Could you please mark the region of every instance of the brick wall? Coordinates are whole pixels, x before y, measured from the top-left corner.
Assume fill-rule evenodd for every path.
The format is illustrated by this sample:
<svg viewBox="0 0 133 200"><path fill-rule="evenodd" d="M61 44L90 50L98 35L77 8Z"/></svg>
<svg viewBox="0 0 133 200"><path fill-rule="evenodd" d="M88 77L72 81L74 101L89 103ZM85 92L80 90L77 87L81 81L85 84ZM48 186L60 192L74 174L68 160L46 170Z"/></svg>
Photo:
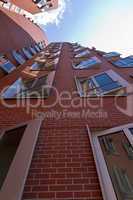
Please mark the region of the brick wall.
<svg viewBox="0 0 133 200"><path fill-rule="evenodd" d="M67 127L67 124L61 127L56 124L56 129L54 126L48 125L45 122L40 131L40 133L33 158L28 177L26 183L24 191L23 199L37 198L52 199L89 199L102 200L102 197L96 170L92 152L86 130L84 126L79 126Z"/></svg>
<svg viewBox="0 0 133 200"><path fill-rule="evenodd" d="M115 103L115 99L112 97L105 97L103 101L103 110L109 115L105 118L100 118L89 116L86 118L82 118L62 117L59 119L55 118L45 119L40 131L29 172L26 182L22 200L23 199L42 198L50 200L57 199L64 199L62 200L73 199L102 200L102 197L97 174L88 136L86 130L85 125L88 124L90 128L100 128L104 129L132 122L133 118L126 115L116 108ZM74 80L75 74L81 76L89 76L92 74L97 73L106 69L112 69L121 74L128 81L132 82L132 80L129 76L132 69L117 69L102 58L103 64L98 70L94 69L84 70L85 71L80 70L76 71L72 69L72 56L71 47L67 44L65 44L62 50L60 60L57 69L54 84L57 88L59 92L66 90L72 93L76 88ZM54 110L62 113L64 109L63 109L58 102L53 108L45 108L41 105L36 108L30 108L29 112L26 111L27 108L21 106L17 108L6 108L0 102L0 128L3 128L23 122L33 118L33 113L40 112L47 113L45 112ZM0 90L5 86L11 83L24 73L26 65L23 65L14 72L3 79L0 83ZM70 105L67 109L67 112L85 110L89 109L90 112L97 110L88 106L90 105L84 107L84 103L83 106L79 108L74 108ZM41 101L45 106L51 103L55 100L55 94L51 93L50 97L46 100ZM126 105L127 97L122 97L117 99L120 106L124 108ZM91 99L90 103L94 105L96 104L96 99ZM15 100L6 101L11 104L15 104ZM67 100L64 103L68 106L71 101ZM32 104L36 102L36 100L32 100ZM33 60L27 62L30 64ZM91 55L95 55L94 51ZM80 101L83 103L83 99Z"/></svg>

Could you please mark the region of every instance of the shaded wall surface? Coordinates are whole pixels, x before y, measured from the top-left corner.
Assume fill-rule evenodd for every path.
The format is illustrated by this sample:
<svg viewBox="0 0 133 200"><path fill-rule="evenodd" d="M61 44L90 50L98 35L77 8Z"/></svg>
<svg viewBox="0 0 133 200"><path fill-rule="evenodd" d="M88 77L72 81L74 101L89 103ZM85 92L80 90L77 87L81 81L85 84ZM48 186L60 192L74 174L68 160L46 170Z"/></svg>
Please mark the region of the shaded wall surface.
<svg viewBox="0 0 133 200"><path fill-rule="evenodd" d="M24 46L28 46L36 42L44 41L45 40L47 44L47 38L44 32L37 26L31 22L23 16L13 12L10 12L7 10L0 8L0 28L1 26L0 35L0 53L4 53L8 54L14 49L20 49L24 47Z"/></svg>

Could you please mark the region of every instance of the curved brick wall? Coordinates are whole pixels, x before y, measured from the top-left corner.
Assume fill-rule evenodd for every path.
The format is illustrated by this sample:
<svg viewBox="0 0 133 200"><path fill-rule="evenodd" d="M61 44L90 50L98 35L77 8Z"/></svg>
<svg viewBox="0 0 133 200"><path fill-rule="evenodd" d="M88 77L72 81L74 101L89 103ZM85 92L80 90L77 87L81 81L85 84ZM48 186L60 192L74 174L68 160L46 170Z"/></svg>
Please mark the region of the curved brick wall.
<svg viewBox="0 0 133 200"><path fill-rule="evenodd" d="M19 49L25 46L27 46L34 43L35 42L39 42L45 40L47 44L48 43L47 38L45 34L39 27L35 25L23 16L13 12L10 12L7 10L0 8L0 25L1 29L0 34L0 53L4 52L5 53L11 53L9 52L13 49Z"/></svg>

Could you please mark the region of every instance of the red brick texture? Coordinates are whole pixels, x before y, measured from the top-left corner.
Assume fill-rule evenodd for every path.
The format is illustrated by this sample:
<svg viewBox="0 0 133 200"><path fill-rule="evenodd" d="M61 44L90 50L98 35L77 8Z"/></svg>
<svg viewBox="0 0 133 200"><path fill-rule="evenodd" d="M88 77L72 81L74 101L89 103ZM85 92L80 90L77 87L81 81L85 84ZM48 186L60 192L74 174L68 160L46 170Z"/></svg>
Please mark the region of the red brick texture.
<svg viewBox="0 0 133 200"><path fill-rule="evenodd" d="M42 41L46 41L46 43L48 43L47 38L44 31L43 31L36 25L31 22L26 18L25 17L14 12L11 12L6 9L2 8L0 8L0 25L1 29L0 34L0 53L9 54L14 49L20 49L24 47L29 46L34 43Z"/></svg>
<svg viewBox="0 0 133 200"><path fill-rule="evenodd" d="M40 133L33 158L29 174L25 186L24 192L23 199L37 198L52 199L89 199L102 200L102 197L96 170L92 152L86 130L84 126L79 126L67 127L67 125L62 127L58 126L58 122L55 127L44 123L40 131Z"/></svg>
<svg viewBox="0 0 133 200"><path fill-rule="evenodd" d="M83 104L85 100L80 98L82 105L83 106L75 108L70 104L70 100L66 100L62 103L67 106L66 112L80 112L83 110L88 110L91 115L84 118L74 118L70 116L61 116L60 119L56 118L45 118L44 122L42 125L37 143L35 148L30 170L26 182L22 200L29 199L42 199L55 200L60 199L65 200L69 199L78 200L102 200L102 196L94 161L89 139L86 130L85 125L88 124L90 128L108 128L132 122L133 118L123 113L116 108L114 97L104 97L101 109L105 112L107 112L107 118L94 116L91 112L99 110L89 105L100 105L100 100L92 97L88 105ZM55 77L54 85L58 89L59 93L65 90L71 92L71 93L77 89L74 80L74 75L83 76L88 76L97 73L106 69L112 69L119 73L127 80L131 83L133 82L129 76L133 69L118 69L113 66L104 59L102 58L103 63L99 69L79 70L73 70L72 65L72 50L70 45L65 43L62 50ZM30 107L27 112L27 107L22 105L17 108L8 108L0 104L0 128L3 128L23 122L35 117L32 113L41 112L46 113L46 111L54 111L63 112L64 110L59 101L53 108L46 108L41 104L36 108ZM33 62L33 58L24 65L17 68L17 70L2 79L0 83L0 92L3 87L12 83L19 77L23 75L27 76L24 69L28 69L29 64ZM50 96L47 100L40 100L45 106L51 104L55 99L55 94L52 92ZM120 97L118 100L118 105L122 107L126 107L127 97ZM5 101L11 104L15 103L14 99L9 101ZM37 77L43 75L40 71L36 76ZM32 104L36 102L36 100L31 100ZM29 76L34 76L30 71ZM95 55L94 51L91 55Z"/></svg>

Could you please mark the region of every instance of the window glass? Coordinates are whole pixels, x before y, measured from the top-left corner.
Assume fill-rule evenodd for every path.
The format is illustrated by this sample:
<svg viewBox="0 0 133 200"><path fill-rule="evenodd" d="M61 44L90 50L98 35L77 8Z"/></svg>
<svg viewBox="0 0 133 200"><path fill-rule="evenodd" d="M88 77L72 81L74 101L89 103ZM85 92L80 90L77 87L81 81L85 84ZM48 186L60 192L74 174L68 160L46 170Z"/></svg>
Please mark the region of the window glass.
<svg viewBox="0 0 133 200"><path fill-rule="evenodd" d="M102 63L101 62L97 57L93 57L89 59L81 62L81 63L73 67L76 69L86 69L93 66L94 65Z"/></svg>
<svg viewBox="0 0 133 200"><path fill-rule="evenodd" d="M16 67L8 60L3 56L0 56L0 66L2 69L8 73L12 72L15 68L16 70Z"/></svg>
<svg viewBox="0 0 133 200"><path fill-rule="evenodd" d="M133 128L131 128L129 129L132 135L133 135Z"/></svg>
<svg viewBox="0 0 133 200"><path fill-rule="evenodd" d="M37 52L36 51L34 48L30 47L30 50L33 55L36 55Z"/></svg>
<svg viewBox="0 0 133 200"><path fill-rule="evenodd" d="M131 199L133 199L133 152L133 148L130 143L123 131L120 131L120 132L108 134L109 135L105 135L98 137L98 138L102 151L107 167L112 183L115 192L118 200Z"/></svg>
<svg viewBox="0 0 133 200"><path fill-rule="evenodd" d="M42 95L40 96L46 95L47 91L47 89L44 89L44 91L42 87L46 85L47 76L43 76L45 77L42 77L38 79L24 80L21 78L17 79L8 89L3 92L1 96L6 99L11 98L15 98L30 97L34 96L35 92L36 92L40 95ZM46 94L45 91L45 90L46 90ZM33 92L33 96L32 94Z"/></svg>
<svg viewBox="0 0 133 200"><path fill-rule="evenodd" d="M0 140L0 191L1 189L3 184L10 167L11 164L15 155L20 142L26 127L27 126L23 126L12 130L6 131L2 138Z"/></svg>
<svg viewBox="0 0 133 200"><path fill-rule="evenodd" d="M25 48L22 49L24 54L26 57L26 58L31 59L32 57L32 56L29 51Z"/></svg>
<svg viewBox="0 0 133 200"><path fill-rule="evenodd" d="M34 46L38 53L39 51L40 53L40 50L38 46L36 45Z"/></svg>
<svg viewBox="0 0 133 200"><path fill-rule="evenodd" d="M121 59L117 60L119 61L114 62L115 65L119 67L133 67L133 57L131 56L129 57L128 57Z"/></svg>
<svg viewBox="0 0 133 200"><path fill-rule="evenodd" d="M32 70L35 70L39 69L40 65L36 62L32 64L31 67Z"/></svg>
<svg viewBox="0 0 133 200"><path fill-rule="evenodd" d="M111 53L107 53L103 55L103 57L110 58L111 57L120 56L120 54L116 52L109 52Z"/></svg>
<svg viewBox="0 0 133 200"><path fill-rule="evenodd" d="M24 64L26 60L24 58L21 54L15 51L12 52L13 56L18 63L20 64Z"/></svg>
<svg viewBox="0 0 133 200"><path fill-rule="evenodd" d="M113 82L112 78L106 73L102 73L104 74L96 75L95 78L96 80L99 85L102 86L109 84Z"/></svg>
<svg viewBox="0 0 133 200"><path fill-rule="evenodd" d="M85 50L87 51L83 51L75 56L76 57L82 57L87 55L91 53L90 52L89 50Z"/></svg>

